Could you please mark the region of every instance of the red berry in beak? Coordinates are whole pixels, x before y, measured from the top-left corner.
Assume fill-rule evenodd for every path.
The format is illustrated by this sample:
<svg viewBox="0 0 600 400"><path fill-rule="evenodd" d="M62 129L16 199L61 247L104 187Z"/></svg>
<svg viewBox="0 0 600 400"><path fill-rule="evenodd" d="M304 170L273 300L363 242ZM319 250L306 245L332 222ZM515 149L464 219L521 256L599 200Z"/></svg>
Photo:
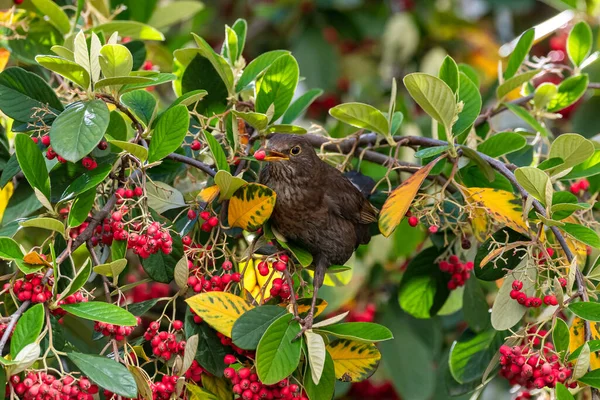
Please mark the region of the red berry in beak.
<svg viewBox="0 0 600 400"><path fill-rule="evenodd" d="M261 161L265 159L266 155L266 154L264 150L259 150L254 153L255 160Z"/></svg>

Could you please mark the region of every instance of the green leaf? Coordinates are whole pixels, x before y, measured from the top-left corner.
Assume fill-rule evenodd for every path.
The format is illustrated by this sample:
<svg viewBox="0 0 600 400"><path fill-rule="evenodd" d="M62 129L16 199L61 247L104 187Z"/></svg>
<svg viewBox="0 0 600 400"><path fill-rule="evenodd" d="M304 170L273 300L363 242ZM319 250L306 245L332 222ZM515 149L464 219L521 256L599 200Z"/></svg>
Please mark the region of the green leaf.
<svg viewBox="0 0 600 400"><path fill-rule="evenodd" d="M98 90L105 87L112 87L116 90L124 85L155 85L156 81L150 78L134 76L129 76L127 77L118 77L101 79L96 82L94 86L95 90Z"/></svg>
<svg viewBox="0 0 600 400"><path fill-rule="evenodd" d="M434 119L445 127L447 131L450 131L456 114L456 99L452 90L447 84L440 79L430 75L422 73L413 73L405 76L403 80L407 90L411 96L424 111Z"/></svg>
<svg viewBox="0 0 600 400"><path fill-rule="evenodd" d="M329 110L329 114L333 117L352 126L369 130L386 136L389 130L389 125L387 120L383 113L374 107L366 104L353 102L337 105Z"/></svg>
<svg viewBox="0 0 600 400"><path fill-rule="evenodd" d="M185 201L181 192L169 185L161 181L150 181L146 186L146 194L148 198L148 206L160 214L161 214L168 210L179 208L186 206Z"/></svg>
<svg viewBox="0 0 600 400"><path fill-rule="evenodd" d="M229 171L229 165L227 161L227 157L222 147L211 133L204 131L204 135L218 170Z"/></svg>
<svg viewBox="0 0 600 400"><path fill-rule="evenodd" d="M112 78L124 76L128 76L133 69L133 57L128 48L120 44L108 44L103 46L100 52L100 66L105 78Z"/></svg>
<svg viewBox="0 0 600 400"><path fill-rule="evenodd" d="M504 341L504 332L498 332L491 330L477 334L467 329L458 340L454 342L450 350L449 365L452 376L456 381L462 384L475 381L480 380L485 370Z"/></svg>
<svg viewBox="0 0 600 400"><path fill-rule="evenodd" d="M559 228L564 231L577 240L592 247L596 248L600 248L600 239L595 231L587 227L577 224L570 223L566 223Z"/></svg>
<svg viewBox="0 0 600 400"><path fill-rule="evenodd" d="M121 97L121 102L129 108L134 114L145 126L149 126L156 112L157 101L154 96L145 90L136 90L123 94Z"/></svg>
<svg viewBox="0 0 600 400"><path fill-rule="evenodd" d="M306 134L307 130L306 129L299 126L292 125L286 124L275 124L267 128L265 132L268 134L269 133L278 132L276 133L298 134Z"/></svg>
<svg viewBox="0 0 600 400"><path fill-rule="evenodd" d="M463 305L462 309L464 314L464 319L472 330L476 332L480 332L486 330L491 327L489 310L489 306L481 285L477 279L468 279L463 292Z"/></svg>
<svg viewBox="0 0 600 400"><path fill-rule="evenodd" d="M282 124L290 124L302 115L305 111L314 101L317 98L323 94L323 89L311 89L306 92L292 102L284 114L282 118Z"/></svg>
<svg viewBox="0 0 600 400"><path fill-rule="evenodd" d="M235 88L238 93L243 90L262 73L276 60L283 55L288 55L291 53L286 50L274 50L262 54L254 59L247 65L237 83Z"/></svg>
<svg viewBox="0 0 600 400"><path fill-rule="evenodd" d="M311 376L313 383L318 384L320 381L323 371L327 352L325 347L325 343L323 338L320 334L309 331L304 332L304 338L306 342L306 348Z"/></svg>
<svg viewBox="0 0 600 400"><path fill-rule="evenodd" d="M35 305L25 312L19 320L12 335L10 345L10 354L14 357L27 345L35 342L40 334L44 324L44 307L42 303Z"/></svg>
<svg viewBox="0 0 600 400"><path fill-rule="evenodd" d="M223 55L229 59L231 65L234 65L237 60L238 52L238 40L236 32L233 29L226 25L225 28L225 41L223 45Z"/></svg>
<svg viewBox="0 0 600 400"><path fill-rule="evenodd" d="M48 21L55 27L63 34L69 33L71 27L69 18L65 12L55 3L51 0L32 0L33 5L36 7L41 14L48 17Z"/></svg>
<svg viewBox="0 0 600 400"><path fill-rule="evenodd" d="M581 318L588 321L596 322L600 321L600 303L591 302L587 302L579 301L581 302L573 303L569 304L569 310Z"/></svg>
<svg viewBox="0 0 600 400"><path fill-rule="evenodd" d="M429 318L436 315L446 301L450 293L447 286L450 276L441 272L438 265L435 261L440 255L440 251L434 245L422 251L415 257L410 262L403 276L400 284L398 297L400 305L404 311L417 318Z"/></svg>
<svg viewBox="0 0 600 400"><path fill-rule="evenodd" d="M535 70L531 70L518 75L512 77L508 79L500 85L498 87L496 91L497 98L501 101L504 97L514 90L518 88L525 83L529 81L538 74L541 73L539 69Z"/></svg>
<svg viewBox="0 0 600 400"><path fill-rule="evenodd" d="M447 55L444 59L441 65L439 70L438 77L447 84L454 93L456 93L460 87L459 82L459 74L458 67L456 63L453 58Z"/></svg>
<svg viewBox="0 0 600 400"><path fill-rule="evenodd" d="M211 46L202 38L196 34L192 33L193 38L198 46L198 53L202 56L209 60L221 78L230 94L233 94L234 79L231 67L223 57L214 52Z"/></svg>
<svg viewBox="0 0 600 400"><path fill-rule="evenodd" d="M578 67L588 56L590 54L593 42L592 31L588 24L584 21L580 21L574 26L569 34L567 42L567 53L572 63Z"/></svg>
<svg viewBox="0 0 600 400"><path fill-rule="evenodd" d="M61 294L61 299L64 299L69 296L75 293L83 287L86 283L90 276L92 268L91 267L92 265L91 260L88 259L80 269L76 275L67 287Z"/></svg>
<svg viewBox="0 0 600 400"><path fill-rule="evenodd" d="M84 89L87 90L90 84L90 76L88 72L85 68L73 61L56 56L46 55L39 55L35 57L37 63L50 70L75 83Z"/></svg>
<svg viewBox="0 0 600 400"><path fill-rule="evenodd" d="M214 178L215 183L219 188L219 201L226 200L230 198L237 189L248 183L242 179L237 177L234 177L227 171L222 170L217 172Z"/></svg>
<svg viewBox="0 0 600 400"><path fill-rule="evenodd" d="M61 196L61 200L65 200L70 198L75 195L85 192L91 189L94 189L94 193L96 187L107 178L112 168L112 163L103 161L93 170L84 172L71 183L65 190Z"/></svg>
<svg viewBox="0 0 600 400"><path fill-rule="evenodd" d="M9 260L22 260L24 255L21 249L16 241L11 238L7 237L0 237L0 259Z"/></svg>
<svg viewBox="0 0 600 400"><path fill-rule="evenodd" d="M109 124L110 114L106 104L101 100L94 100L87 102L79 102L72 104L62 113L57 118L52 125L49 133L53 149L67 161L77 162L94 150L103 137Z"/></svg>
<svg viewBox="0 0 600 400"><path fill-rule="evenodd" d="M552 143L548 157L551 158L559 158L563 160L563 163L553 169L553 172L561 171L579 164L585 161L593 155L595 151L594 143L580 135L573 133L561 134L553 143Z"/></svg>
<svg viewBox="0 0 600 400"><path fill-rule="evenodd" d="M174 268L183 255L183 246L181 240L174 238L173 245L173 250L168 256L160 252L152 254L146 259L142 259L142 265L146 273L155 281L163 283L170 283L174 277Z"/></svg>
<svg viewBox="0 0 600 400"><path fill-rule="evenodd" d="M293 56L289 55L283 55L275 60L268 68L265 72L263 76L258 79L256 83L256 98L255 103L256 111L267 114L268 109L273 105L274 111L269 121L275 121L284 114L290 104L295 92L299 77L299 68L297 62Z"/></svg>
<svg viewBox="0 0 600 400"><path fill-rule="evenodd" d="M0 177L0 188L4 188L8 182L12 180L12 178L16 176L21 171L16 154L17 153L13 153L10 157L3 170Z"/></svg>
<svg viewBox="0 0 600 400"><path fill-rule="evenodd" d="M512 283L516 280L521 280L524 284L522 292L531 297L535 290L535 284L537 273L536 265L528 266L523 265L515 269L513 273L507 274L504 280L492 307L491 321L494 328L499 331L512 328L515 324L519 322L528 309L509 297L512 289Z"/></svg>
<svg viewBox="0 0 600 400"><path fill-rule="evenodd" d="M114 140L109 140L108 142L120 148L139 159L141 162L145 162L148 157L148 149L142 146L131 142Z"/></svg>
<svg viewBox="0 0 600 400"><path fill-rule="evenodd" d="M496 176L495 172L489 163L480 156L478 152L474 150L467 146L461 145L460 148L465 156L467 157L479 167L481 171L489 182L493 182Z"/></svg>
<svg viewBox="0 0 600 400"><path fill-rule="evenodd" d="M31 227L44 229L54 231L60 233L64 238L65 234L65 229L64 224L60 221L56 219L48 217L40 217L20 222L21 227Z"/></svg>
<svg viewBox="0 0 600 400"><path fill-rule="evenodd" d="M423 148L416 152L414 155L415 158L428 158L436 156L448 150L449 149L449 145L445 145L443 146L439 146L429 147Z"/></svg>
<svg viewBox="0 0 600 400"><path fill-rule="evenodd" d="M236 320L233 326L232 333L232 339L235 345L246 350L255 350L266 331L276 320L287 314L286 308L273 305L266 305L254 308L246 312Z"/></svg>
<svg viewBox="0 0 600 400"><path fill-rule="evenodd" d="M74 61L74 52L71 50L63 46L55 45L51 47L51 49L54 53L60 57L67 59L71 61Z"/></svg>
<svg viewBox="0 0 600 400"><path fill-rule="evenodd" d="M477 278L486 281L495 281L503 277L506 273L511 271L517 267L522 261L522 257L519 257L513 253L513 250L508 250L498 255L494 262L490 262L481 266L481 262L487 257L489 253L497 248L493 243L504 243L508 244L520 241L528 241L529 238L509 228L503 228L494 233L491 238L487 239L479 248L474 260L474 271ZM520 246L515 249L518 253L526 247Z"/></svg>
<svg viewBox="0 0 600 400"><path fill-rule="evenodd" d="M117 282L118 278L122 271L126 268L127 264L127 259L123 258L119 259L113 261L109 263L98 265L93 268L94 272L107 277L112 277L114 283ZM115 283L115 287L117 284Z"/></svg>
<svg viewBox="0 0 600 400"><path fill-rule="evenodd" d="M548 105L548 112L557 112L569 106L574 103L586 92L589 80L588 76L584 74L585 75L572 76L564 80L558 87L558 93Z"/></svg>
<svg viewBox="0 0 600 400"><path fill-rule="evenodd" d="M278 240L279 245L287 250L291 252L293 256L297 259L300 264L305 268L312 264L313 258L310 252L309 252L302 247L293 242L289 241L285 242Z"/></svg>
<svg viewBox="0 0 600 400"><path fill-rule="evenodd" d="M384 326L378 324L366 322L350 322L346 323L342 323L319 328L318 331L332 335L341 338L364 342L378 342L393 339L393 336L389 329Z"/></svg>
<svg viewBox="0 0 600 400"><path fill-rule="evenodd" d="M556 386L556 399L559 400L574 400L574 397L566 387L561 383L557 383Z"/></svg>
<svg viewBox="0 0 600 400"><path fill-rule="evenodd" d="M310 373L306 370L304 374L304 388L308 396L309 400L331 400L334 394L335 384L335 370L333 360L327 351L325 354L325 361L322 374L318 385L315 384Z"/></svg>
<svg viewBox="0 0 600 400"><path fill-rule="evenodd" d="M15 137L15 148L18 161L22 171L32 188L36 188L42 192L47 198L50 198L50 179L46 168L46 164L43 156L40 150L30 137L24 134L17 134Z"/></svg>
<svg viewBox="0 0 600 400"><path fill-rule="evenodd" d="M128 132L128 127L126 124L124 119L119 111L112 111L110 114L110 118L109 125L105 134L106 138L112 140L127 140Z"/></svg>
<svg viewBox="0 0 600 400"><path fill-rule="evenodd" d="M596 175L600 173L600 150L596 150L592 156L587 159L583 162L577 165L565 176L560 179L577 179ZM0 186L2 186L2 182L0 182Z"/></svg>
<svg viewBox="0 0 600 400"><path fill-rule="evenodd" d="M534 94L534 102L535 106L539 109L545 109L550 102L556 95L558 92L558 88L555 84L548 82L544 82L537 87Z"/></svg>
<svg viewBox="0 0 600 400"><path fill-rule="evenodd" d="M247 23L245 19L241 19L241 18L236 20L232 27L233 31L236 33L238 40L238 51L235 56L236 61L240 56L241 58L245 45L246 38L247 32Z"/></svg>
<svg viewBox="0 0 600 400"><path fill-rule="evenodd" d="M218 336L215 330L211 329L207 323L196 324L193 319L194 315L187 309L185 319L185 327L186 339L194 335L198 335L199 340L195 358L202 367L212 374L220 377L225 369L224 358L227 353Z"/></svg>
<svg viewBox="0 0 600 400"><path fill-rule="evenodd" d="M572 380L577 380L586 374L589 369L590 365L590 349L588 343L584 343L581 349L579 356L578 356L572 371Z"/></svg>
<svg viewBox="0 0 600 400"><path fill-rule="evenodd" d="M127 21L122 20L118 21L110 22L98 25L93 28L93 31L98 32L103 32L107 37L111 35L115 32L118 32L119 36L124 37L129 37L134 40L136 39L143 40L163 41L165 39L163 34L156 29L148 25L134 21Z"/></svg>
<svg viewBox="0 0 600 400"><path fill-rule="evenodd" d="M160 116L153 131L151 141L148 150L148 161L151 163L162 159L180 147L188 131L189 121L188 109L182 105L178 105L166 111Z"/></svg>
<svg viewBox="0 0 600 400"><path fill-rule="evenodd" d="M533 28L526 31L520 36L519 40L514 49L509 59L508 64L503 76L505 80L512 78L518 70L521 65L526 58L533 44L535 36L535 30Z"/></svg>
<svg viewBox="0 0 600 400"><path fill-rule="evenodd" d="M130 77L140 77L152 79L150 80L145 79L142 83L140 79L136 80L139 83L129 83L122 86L119 91L120 93L124 93L135 90L147 88L152 86L156 86L161 84L170 82L176 79L176 75L169 73L160 73L144 71L139 71L134 73L138 74Z"/></svg>
<svg viewBox="0 0 600 400"><path fill-rule="evenodd" d="M477 150L478 151L492 157L496 158L503 155L517 151L523 148L527 143L526 139L520 134L512 132L500 132L490 137L480 144L478 145Z"/></svg>
<svg viewBox="0 0 600 400"><path fill-rule="evenodd" d="M472 67L466 64L462 63L458 64L459 71L465 74L475 85L475 86L479 88L480 84L479 76L476 70Z"/></svg>
<svg viewBox="0 0 600 400"><path fill-rule="evenodd" d="M135 303L127 305L127 310L135 316L141 316L143 315L151 309L157 304L158 300L157 298L149 300Z"/></svg>
<svg viewBox="0 0 600 400"><path fill-rule="evenodd" d="M209 93L205 90L195 90L184 94L174 101L169 108L170 108L176 105L181 104L186 106L190 106L196 103L204 98Z"/></svg>
<svg viewBox="0 0 600 400"><path fill-rule="evenodd" d="M600 388L600 369L596 369L587 373L582 377L578 379L578 381L585 384L595 388Z"/></svg>
<svg viewBox="0 0 600 400"><path fill-rule="evenodd" d="M463 102L463 109L458 115L458 119L453 125L452 130L455 135L460 135L468 131L479 115L482 105L482 99L478 88L462 71L459 75L460 86L458 92L458 99Z"/></svg>
<svg viewBox="0 0 600 400"><path fill-rule="evenodd" d="M137 398L137 386L134 378L130 371L123 365L115 361L105 357L80 353L71 352L66 354L72 362L80 369L82 373L99 386L118 395L129 398Z"/></svg>
<svg viewBox="0 0 600 400"><path fill-rule="evenodd" d="M268 116L264 114L260 113L252 112L242 112L234 110L233 109L233 113L236 117L240 118L259 131L263 131L267 127L269 120Z"/></svg>
<svg viewBox="0 0 600 400"><path fill-rule="evenodd" d="M554 327L552 333L552 340L554 345L557 352L567 351L569 347L570 336L569 332L569 328L566 322L559 318L555 319Z"/></svg>
<svg viewBox="0 0 600 400"><path fill-rule="evenodd" d="M113 304L95 301L81 303L67 304L61 306L65 311L76 316L87 320L104 322L116 325L129 326L136 326L137 324L136 318L129 312L120 307Z"/></svg>
<svg viewBox="0 0 600 400"><path fill-rule="evenodd" d="M507 103L503 103L508 109L533 128L535 132L540 134L545 137L552 137L552 136L549 130L532 116L531 116L527 110L519 106L513 104Z"/></svg>
<svg viewBox="0 0 600 400"><path fill-rule="evenodd" d="M293 340L301 330L299 323L293 320L293 316L290 313L281 317L271 324L259 342L256 353L256 367L259 378L263 384L268 385L275 384L291 374L297 367L300 360L302 340Z"/></svg>
<svg viewBox="0 0 600 400"><path fill-rule="evenodd" d="M547 204L546 193L548 189L548 185L550 185L549 191L552 191L552 184L548 175L543 171L534 167L520 167L515 172L515 177L520 185L530 194L543 203L549 206L551 204Z"/></svg>

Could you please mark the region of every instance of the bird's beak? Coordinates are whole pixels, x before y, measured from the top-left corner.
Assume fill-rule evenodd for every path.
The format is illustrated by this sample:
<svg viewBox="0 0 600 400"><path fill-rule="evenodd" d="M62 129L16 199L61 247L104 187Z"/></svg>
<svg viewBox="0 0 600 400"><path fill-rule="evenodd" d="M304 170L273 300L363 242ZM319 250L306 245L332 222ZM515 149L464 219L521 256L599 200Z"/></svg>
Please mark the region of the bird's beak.
<svg viewBox="0 0 600 400"><path fill-rule="evenodd" d="M266 157L265 155L264 161L271 162L275 162L285 160L289 160L289 157L287 156L283 153L268 149L265 149Z"/></svg>

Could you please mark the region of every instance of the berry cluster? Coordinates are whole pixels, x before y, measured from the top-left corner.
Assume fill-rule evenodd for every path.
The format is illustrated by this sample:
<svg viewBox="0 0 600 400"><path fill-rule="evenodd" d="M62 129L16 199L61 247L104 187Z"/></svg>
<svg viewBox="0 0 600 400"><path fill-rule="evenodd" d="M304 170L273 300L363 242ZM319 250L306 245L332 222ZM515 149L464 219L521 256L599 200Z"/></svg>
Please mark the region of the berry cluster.
<svg viewBox="0 0 600 400"><path fill-rule="evenodd" d="M234 394L238 395L242 400L275 399L308 400L307 397L301 394L300 387L296 384L290 384L289 379L285 379L274 385L265 385L260 382L257 374L252 372L249 368L243 367L237 371L230 367L225 369L224 376L232 382Z"/></svg>
<svg viewBox="0 0 600 400"><path fill-rule="evenodd" d="M197 383L201 381L201 376L204 371L204 370L195 359L193 361L190 367L186 372L185 374L185 378L192 381Z"/></svg>
<svg viewBox="0 0 600 400"><path fill-rule="evenodd" d="M95 321L94 328L95 332L100 332L104 336L112 336L116 340L120 341L125 339L125 337L130 335L141 322L141 317L136 317L137 322L137 326L123 326L115 325L97 321Z"/></svg>
<svg viewBox="0 0 600 400"><path fill-rule="evenodd" d="M211 216L211 213L207 211L202 211L199 215L202 220L205 220L201 225L201 230L205 232L211 232L213 228L217 227L219 224L219 219L215 216ZM197 214L195 210L190 209L187 215L188 219L192 220L196 218Z"/></svg>
<svg viewBox="0 0 600 400"><path fill-rule="evenodd" d="M144 192L143 188L139 186L135 186L132 188L126 188L122 187L118 188L115 192L117 199L117 204L122 204L128 199L133 199L138 198L142 196Z"/></svg>
<svg viewBox="0 0 600 400"><path fill-rule="evenodd" d="M280 254L275 261L272 262L273 269L279 272L282 272L286 270L288 261L289 261L289 257L285 254ZM269 263L268 261L260 261L257 267L259 274L263 276L267 276L270 274Z"/></svg>
<svg viewBox="0 0 600 400"><path fill-rule="evenodd" d="M178 393L176 393L176 387L179 377L175 375L163 375L160 382L155 383L151 386L153 394L153 399L169 399L173 394L175 398L179 398Z"/></svg>
<svg viewBox="0 0 600 400"><path fill-rule="evenodd" d="M158 321L152 321L144 335L144 339L150 341L154 355L166 361L170 360L173 354L178 354L183 355L186 343L185 340L177 340L177 337L175 333L170 333L167 331L159 331L160 325ZM175 319L172 324L174 330L179 331L183 328L183 322Z"/></svg>
<svg viewBox="0 0 600 400"><path fill-rule="evenodd" d="M590 184L588 180L586 179L582 179L578 181L575 181L577 182L571 184L569 189L571 193L575 195L579 195L585 192L590 188Z"/></svg>
<svg viewBox="0 0 600 400"><path fill-rule="evenodd" d="M11 377L10 381L14 391L20 399L27 400L54 400L58 399L65 400L93 400L96 393L98 393L98 386L91 383L88 378L82 377L76 380L71 376L67 375L58 378L44 372L29 372L22 381L20 375L15 375Z"/></svg>
<svg viewBox="0 0 600 400"><path fill-rule="evenodd" d="M571 365L561 365L557 355L549 353L554 349L552 343L546 343L541 354L539 350L532 350L527 347L515 346L511 347L504 345L500 347L500 375L509 380L511 385L519 385L527 389L540 389L544 387L553 388L557 382L564 383L571 388L575 388L578 384L574 381L566 384L572 373Z"/></svg>
<svg viewBox="0 0 600 400"><path fill-rule="evenodd" d="M51 282L49 281L45 284L42 283L43 275L38 273L33 274L28 274L21 278L14 281L12 288L19 301L23 302L29 300L33 303L43 303L47 301L52 297ZM5 290L10 288L10 283L6 283L4 286Z"/></svg>
<svg viewBox="0 0 600 400"><path fill-rule="evenodd" d="M89 300L80 290L75 293L70 295L63 299L58 300L57 304L59 307L52 310L52 314L60 317L64 316L66 313L60 306L65 304L72 304L86 302Z"/></svg>
<svg viewBox="0 0 600 400"><path fill-rule="evenodd" d="M275 278L271 287L270 292L271 296L275 297L279 296L283 300L288 300L291 295L291 289L288 283L281 278Z"/></svg>
<svg viewBox="0 0 600 400"><path fill-rule="evenodd" d="M132 249L134 253L144 259L148 258L151 254L157 253L159 250L168 255L172 250L172 238L168 230L163 228L159 222L155 221L150 224L143 234L140 227L138 226L139 233L133 232L129 235L129 239L127 245L128 249ZM112 214L113 221L115 217L115 213ZM135 230L136 226L134 224L133 229Z"/></svg>
<svg viewBox="0 0 600 400"><path fill-rule="evenodd" d="M446 273L451 274L451 278L447 285L448 289L453 290L459 287L463 287L470 276L470 272L473 270L474 266L473 262L461 263L459 257L455 255L451 255L447 261L443 260L439 262L439 267L441 271Z"/></svg>
<svg viewBox="0 0 600 400"><path fill-rule="evenodd" d="M544 304L550 306L554 306L558 305L558 301L555 295L552 294L546 295L542 298L534 296L533 297L529 297L522 291L523 287L523 281L515 280L512 284L512 289L510 293L510 297L515 300L520 304L526 307L531 308L537 308ZM566 280L563 279L565 284L566 286ZM564 283L561 281L561 285Z"/></svg>

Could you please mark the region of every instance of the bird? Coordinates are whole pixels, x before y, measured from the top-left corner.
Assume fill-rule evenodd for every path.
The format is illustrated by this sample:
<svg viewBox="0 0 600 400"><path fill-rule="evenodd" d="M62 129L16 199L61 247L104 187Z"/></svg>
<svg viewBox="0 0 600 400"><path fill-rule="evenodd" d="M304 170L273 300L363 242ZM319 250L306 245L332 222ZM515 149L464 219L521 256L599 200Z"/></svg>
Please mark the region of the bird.
<svg viewBox="0 0 600 400"><path fill-rule="evenodd" d="M323 283L327 268L333 265L344 265L359 245L368 243L371 237L369 225L377 220L378 211L352 182L337 169L320 159L310 142L302 135L275 133L268 136L265 146L254 153L266 162L259 174L259 182L272 189L276 194L276 200L270 219L271 226L285 238L301 246L312 255L314 269L312 302L308 313L302 320L296 315L302 326L299 336L305 331L312 328L318 292Z"/></svg>

